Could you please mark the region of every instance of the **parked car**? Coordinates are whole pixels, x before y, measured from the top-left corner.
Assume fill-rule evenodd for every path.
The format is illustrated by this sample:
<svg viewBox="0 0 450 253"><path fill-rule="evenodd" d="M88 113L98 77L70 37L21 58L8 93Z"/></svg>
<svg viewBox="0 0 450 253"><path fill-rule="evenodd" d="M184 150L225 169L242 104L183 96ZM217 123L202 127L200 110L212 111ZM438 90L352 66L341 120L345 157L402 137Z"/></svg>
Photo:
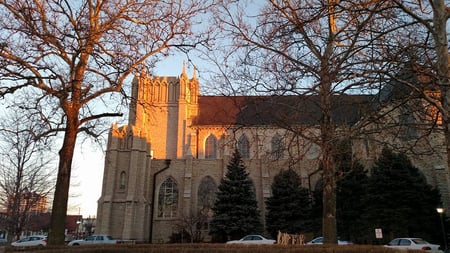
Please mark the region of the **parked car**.
<svg viewBox="0 0 450 253"><path fill-rule="evenodd" d="M247 235L242 238L238 240L234 240L226 242L228 244L275 244L276 242L275 240L269 239L261 235Z"/></svg>
<svg viewBox="0 0 450 253"><path fill-rule="evenodd" d="M116 244L119 242L118 241L113 239L111 236L107 235L103 235L97 234L99 235L94 234L89 236L84 239L76 240L74 240L68 243L69 246L87 245L98 244Z"/></svg>
<svg viewBox="0 0 450 253"><path fill-rule="evenodd" d="M48 239L47 236L41 235L33 235L35 236L31 236L25 237L17 241L11 243L11 246L18 247L38 246L46 246L47 244Z"/></svg>
<svg viewBox="0 0 450 253"><path fill-rule="evenodd" d="M308 245L315 245L315 244L319 245L323 244L323 237L318 237L306 243ZM338 239L338 245L347 245L354 244L350 241L347 241Z"/></svg>
<svg viewBox="0 0 450 253"><path fill-rule="evenodd" d="M392 241L385 245L385 247L393 248L403 250L413 249L418 250L423 250L431 253L431 252L435 253L444 252L440 250L440 245L434 244L429 243L421 238L397 238L392 240Z"/></svg>

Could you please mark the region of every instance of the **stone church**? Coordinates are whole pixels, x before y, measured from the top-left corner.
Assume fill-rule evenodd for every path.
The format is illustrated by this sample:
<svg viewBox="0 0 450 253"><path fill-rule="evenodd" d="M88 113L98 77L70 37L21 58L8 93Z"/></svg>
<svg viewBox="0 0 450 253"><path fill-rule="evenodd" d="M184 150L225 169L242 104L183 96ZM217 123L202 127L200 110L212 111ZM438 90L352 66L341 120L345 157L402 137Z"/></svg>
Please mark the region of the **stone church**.
<svg viewBox="0 0 450 253"><path fill-rule="evenodd" d="M132 85L132 101L130 105L128 125L111 127L106 151L102 194L98 201L98 209L96 231L118 238L157 243L168 242L171 235L199 217L210 217L216 191L221 179L225 175L228 162L235 148L239 151L252 179L262 217L265 217L265 199L270 197L272 179L283 169L292 168L300 175L304 187L314 190L321 178L319 166L320 150L313 137L318 135L317 123L320 119L321 113L316 96L202 96L199 91L199 81L194 70L193 77L189 79L184 66L179 77L154 77L143 72L135 75ZM394 130L374 131L364 134L352 133L352 126L359 124L375 107L373 95L338 95L334 102L332 119L341 129L342 134L351 136L351 154L370 167L381 150L380 139L388 139L393 136L391 144L419 143L424 159L419 155L410 156L414 164L422 170L429 183L440 188L444 203L448 208L449 186L445 151L442 147L444 139L442 134L434 133L420 139L420 130L399 126ZM202 239L209 241L207 220L198 228ZM383 124L389 125L389 120L382 120ZM425 153L424 146L433 151ZM403 112L398 118L405 118Z"/></svg>

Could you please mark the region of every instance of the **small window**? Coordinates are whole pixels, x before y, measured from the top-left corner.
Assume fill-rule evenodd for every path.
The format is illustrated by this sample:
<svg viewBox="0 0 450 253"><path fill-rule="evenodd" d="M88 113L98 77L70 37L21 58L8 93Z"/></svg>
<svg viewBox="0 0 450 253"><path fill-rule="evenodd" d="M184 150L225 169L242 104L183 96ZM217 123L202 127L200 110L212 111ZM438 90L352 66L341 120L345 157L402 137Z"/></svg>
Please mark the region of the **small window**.
<svg viewBox="0 0 450 253"><path fill-rule="evenodd" d="M412 140L416 140L417 136L418 136L417 132L415 119L412 111L408 108L402 108L402 112L399 116L399 134L401 139L405 141Z"/></svg>
<svg viewBox="0 0 450 253"><path fill-rule="evenodd" d="M241 136L238 141L237 146L238 146L238 150L242 158L247 159L251 158L250 157L250 144L246 135L241 135Z"/></svg>
<svg viewBox="0 0 450 253"><path fill-rule="evenodd" d="M126 186L126 175L125 171L122 171L120 174L119 185L119 189L121 190L125 190Z"/></svg>
<svg viewBox="0 0 450 253"><path fill-rule="evenodd" d="M278 135L278 134L274 136L273 137L271 141L271 158L274 160L282 159L284 156L284 143L282 138Z"/></svg>

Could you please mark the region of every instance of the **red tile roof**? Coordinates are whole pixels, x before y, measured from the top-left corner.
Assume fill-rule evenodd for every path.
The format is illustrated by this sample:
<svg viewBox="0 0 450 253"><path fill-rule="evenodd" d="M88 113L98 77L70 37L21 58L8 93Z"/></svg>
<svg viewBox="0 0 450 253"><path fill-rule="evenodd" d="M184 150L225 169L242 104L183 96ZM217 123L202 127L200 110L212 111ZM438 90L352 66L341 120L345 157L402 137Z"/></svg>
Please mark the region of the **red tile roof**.
<svg viewBox="0 0 450 253"><path fill-rule="evenodd" d="M320 123L322 115L318 96L217 96L199 96L199 114L194 124L199 126L204 125L233 125L252 126L265 125L278 126L298 124L299 125L316 125ZM362 116L373 108L373 96L367 95L341 95L332 97L332 120L337 124L345 124L350 125L356 123Z"/></svg>

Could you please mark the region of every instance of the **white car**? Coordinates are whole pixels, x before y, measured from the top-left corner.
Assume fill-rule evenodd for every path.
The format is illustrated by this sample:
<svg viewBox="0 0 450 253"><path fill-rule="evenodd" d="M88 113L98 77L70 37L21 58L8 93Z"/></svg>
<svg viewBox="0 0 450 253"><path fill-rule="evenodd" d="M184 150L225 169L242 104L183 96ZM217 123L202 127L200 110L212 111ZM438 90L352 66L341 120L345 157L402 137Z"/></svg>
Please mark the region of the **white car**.
<svg viewBox="0 0 450 253"><path fill-rule="evenodd" d="M33 235L35 236L31 236L25 237L17 241L11 243L11 246L19 247L38 246L46 246L47 244L47 236L41 235Z"/></svg>
<svg viewBox="0 0 450 253"><path fill-rule="evenodd" d="M435 244L431 244L421 238L398 238L394 239L386 245L384 246L386 247L398 249L403 250L413 249L418 250L423 250L429 252L437 253L444 252L439 249L440 245Z"/></svg>
<svg viewBox="0 0 450 253"><path fill-rule="evenodd" d="M318 237L306 243L308 245L319 245L323 244L323 237ZM350 241L340 240L338 238L338 245L349 245L354 244Z"/></svg>
<svg viewBox="0 0 450 253"><path fill-rule="evenodd" d="M248 235L238 240L234 240L226 242L228 244L275 244L276 242L275 240L269 239L266 238L260 235Z"/></svg>
<svg viewBox="0 0 450 253"><path fill-rule="evenodd" d="M84 239L76 240L74 240L68 243L68 246L91 245L96 244L116 244L119 242L111 237L112 236L107 235L103 235L99 234L97 235L93 234L95 235L91 235Z"/></svg>

